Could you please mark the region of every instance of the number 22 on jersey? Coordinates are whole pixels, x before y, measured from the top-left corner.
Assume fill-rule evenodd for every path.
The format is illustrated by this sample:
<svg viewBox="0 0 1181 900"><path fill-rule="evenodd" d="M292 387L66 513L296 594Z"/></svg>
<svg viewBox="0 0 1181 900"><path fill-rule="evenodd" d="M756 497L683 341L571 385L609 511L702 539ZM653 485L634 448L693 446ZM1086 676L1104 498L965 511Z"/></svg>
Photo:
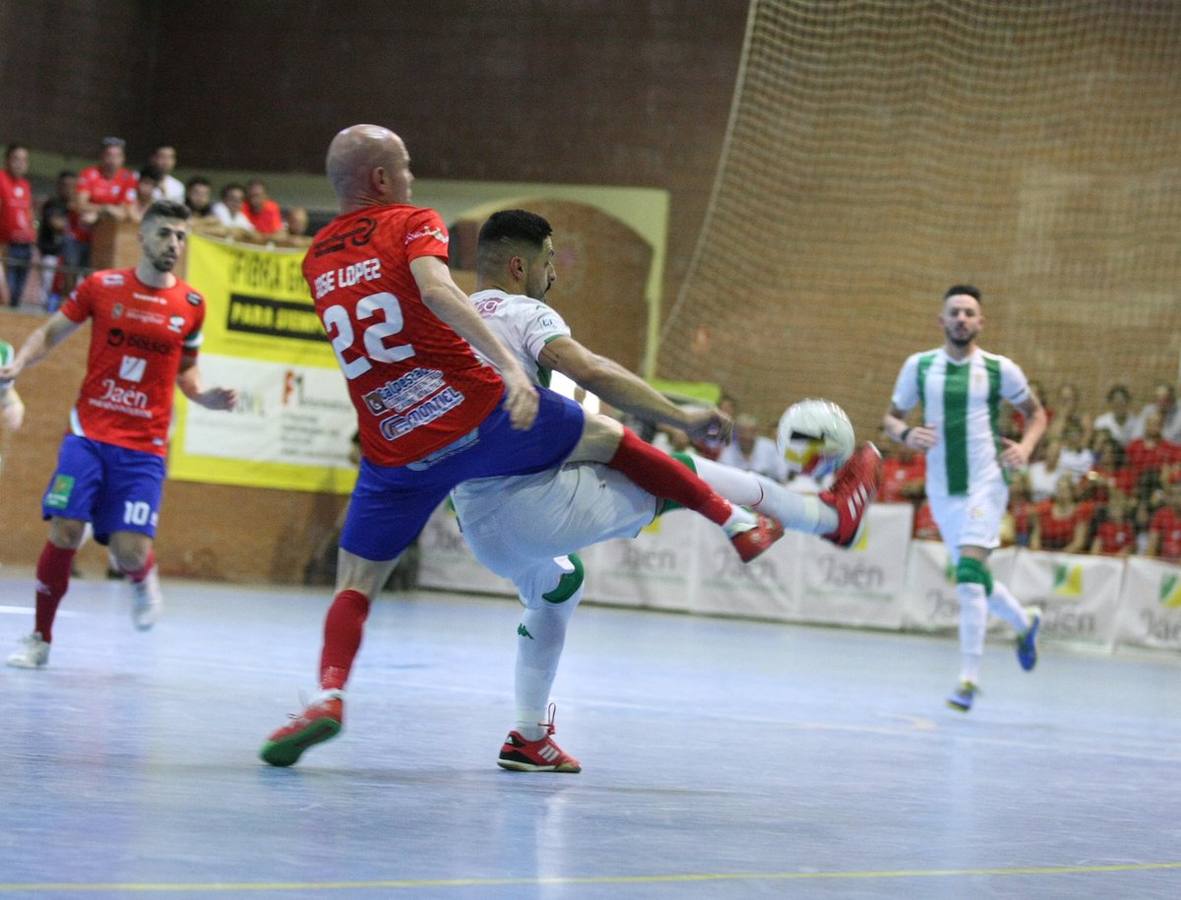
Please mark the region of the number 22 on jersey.
<svg viewBox="0 0 1181 900"><path fill-rule="evenodd" d="M352 380L373 368L371 360L390 363L400 362L414 356L416 351L411 344L386 345L384 340L402 331L404 321L400 303L395 294L384 292L366 296L357 303L355 315L359 323L369 319L379 310L384 314L384 321L376 321L363 327L362 338L365 353L349 360L345 352L353 350L354 328L347 309L341 304L330 306L323 310L322 318L331 340L331 344L346 378Z"/></svg>

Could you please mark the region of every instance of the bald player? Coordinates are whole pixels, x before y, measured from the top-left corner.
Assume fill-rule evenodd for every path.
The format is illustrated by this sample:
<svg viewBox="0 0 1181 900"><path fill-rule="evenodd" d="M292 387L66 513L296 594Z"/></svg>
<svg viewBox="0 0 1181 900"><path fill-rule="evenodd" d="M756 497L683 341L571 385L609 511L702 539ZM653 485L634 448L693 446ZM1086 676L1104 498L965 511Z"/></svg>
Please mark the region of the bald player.
<svg viewBox="0 0 1181 900"><path fill-rule="evenodd" d="M783 532L775 522L733 506L692 473L608 417L584 417L580 406L532 383L512 353L496 338L449 275L447 229L436 211L410 205L413 180L405 144L395 133L375 125L356 125L337 133L328 150L326 167L341 213L317 235L305 258L303 272L357 412L363 459L341 536L336 592L326 618L319 674L320 690L301 714L271 735L261 750L262 759L275 766L291 766L307 748L339 734L343 720L343 691L359 648L370 604L397 559L454 486L470 478L533 474L569 461L605 462L653 494L700 512L725 529L743 560L754 559ZM699 410L686 427L695 437L728 429L729 423L716 409Z"/></svg>

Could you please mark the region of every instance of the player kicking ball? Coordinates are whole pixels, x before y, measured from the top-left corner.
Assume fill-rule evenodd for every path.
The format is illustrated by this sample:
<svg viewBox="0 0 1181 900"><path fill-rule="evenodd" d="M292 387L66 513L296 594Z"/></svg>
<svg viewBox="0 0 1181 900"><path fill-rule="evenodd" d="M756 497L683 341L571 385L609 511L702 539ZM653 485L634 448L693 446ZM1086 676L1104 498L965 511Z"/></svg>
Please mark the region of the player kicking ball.
<svg viewBox="0 0 1181 900"><path fill-rule="evenodd" d="M159 511L175 385L193 402L214 410L231 410L238 400L235 389L203 387L197 359L205 308L202 296L173 273L187 235L189 212L183 204L159 200L148 208L138 230L142 253L134 269L97 271L79 284L58 312L30 335L9 365L0 366L0 388L8 385L91 318L92 324L86 373L59 452L57 466L42 500L43 518L50 522L48 539L37 563L34 630L6 660L10 667L37 668L47 665L56 611L69 586L71 564L90 522L97 542L109 546L119 569L127 575L132 595L132 620L139 630L149 630L160 616L162 601L153 548Z"/></svg>
<svg viewBox="0 0 1181 900"><path fill-rule="evenodd" d="M465 538L479 561L497 574L513 581L525 610L519 627L515 676L516 722L502 745L497 765L515 771L577 773L582 765L554 741L554 705L548 702L570 619L583 594L584 571L577 549L616 537L634 537L660 513L673 507L616 471L601 465L569 465L530 475L466 481L451 493ZM478 239L477 290L471 300L487 325L541 385L556 370L620 410L644 419L683 428L687 411L676 406L627 369L592 352L575 340L559 313L543 301L556 279L551 227L543 217L520 209L495 213L483 226ZM678 453L673 455L730 503L750 507L791 529L818 534L842 547L855 542L864 514L879 485L880 456L872 444L865 444L841 467L831 490L815 497L796 493L761 475Z"/></svg>

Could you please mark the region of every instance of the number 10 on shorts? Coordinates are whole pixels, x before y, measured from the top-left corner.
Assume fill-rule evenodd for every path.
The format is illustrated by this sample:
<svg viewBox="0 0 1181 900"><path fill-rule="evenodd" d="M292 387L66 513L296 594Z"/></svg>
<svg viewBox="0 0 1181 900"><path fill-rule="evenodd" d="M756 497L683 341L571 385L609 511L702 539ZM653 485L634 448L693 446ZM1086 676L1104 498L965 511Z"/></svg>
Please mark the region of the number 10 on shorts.
<svg viewBox="0 0 1181 900"><path fill-rule="evenodd" d="M124 513L123 520L124 524L142 526L148 524L149 520L155 518L148 503L141 501L124 501Z"/></svg>

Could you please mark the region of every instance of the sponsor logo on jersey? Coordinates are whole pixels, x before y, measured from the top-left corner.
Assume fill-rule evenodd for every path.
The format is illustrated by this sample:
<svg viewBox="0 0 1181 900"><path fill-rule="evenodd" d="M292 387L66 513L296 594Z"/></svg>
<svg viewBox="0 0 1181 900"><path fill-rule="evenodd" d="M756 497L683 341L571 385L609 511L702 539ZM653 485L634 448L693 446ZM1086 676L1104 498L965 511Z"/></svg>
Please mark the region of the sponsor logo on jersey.
<svg viewBox="0 0 1181 900"><path fill-rule="evenodd" d="M124 307L119 303L115 303L112 309L112 318L117 319L121 318L124 311Z"/></svg>
<svg viewBox="0 0 1181 900"><path fill-rule="evenodd" d="M133 292L132 296L134 299L161 305L167 305L167 299L157 295L145 294L138 292Z"/></svg>
<svg viewBox="0 0 1181 900"><path fill-rule="evenodd" d="M122 286L125 282L124 275L120 273L106 273L101 276L101 283L105 286L109 287L118 286Z"/></svg>
<svg viewBox="0 0 1181 900"><path fill-rule="evenodd" d="M148 324L162 324L165 320L164 314L149 310L142 310L133 308L126 311L127 320L138 321Z"/></svg>
<svg viewBox="0 0 1181 900"><path fill-rule="evenodd" d="M61 509L67 507L75 482L75 478L69 475L57 474L45 498L45 505L50 508Z"/></svg>
<svg viewBox="0 0 1181 900"><path fill-rule="evenodd" d="M168 324L168 330L177 333L181 333L185 323L185 318L180 315L174 315L169 317Z"/></svg>
<svg viewBox="0 0 1181 900"><path fill-rule="evenodd" d="M202 298L200 294L196 292L190 292L186 294L186 299L188 303L194 306L200 306L202 302Z"/></svg>
<svg viewBox="0 0 1181 900"><path fill-rule="evenodd" d="M123 330L119 328L113 328L108 332L107 339L108 345L116 347L120 346L125 342L126 336Z"/></svg>
<svg viewBox="0 0 1181 900"><path fill-rule="evenodd" d="M416 428L424 426L436 420L461 404L464 400L464 394L449 386L430 399L403 415L393 415L381 421L380 428L382 435L388 440L393 441L407 434Z"/></svg>
<svg viewBox="0 0 1181 900"><path fill-rule="evenodd" d="M348 245L356 247L368 244L376 227L376 220L369 217L362 217L354 222L348 230L328 235L314 245L312 249L312 254L315 258L341 251Z"/></svg>
<svg viewBox="0 0 1181 900"><path fill-rule="evenodd" d="M436 226L431 226L427 225L407 234L404 240L404 245L408 245L419 238L430 237L444 244L449 244L449 236L443 230Z"/></svg>
<svg viewBox="0 0 1181 900"><path fill-rule="evenodd" d="M147 360L144 358L124 355L121 360L119 377L124 380L135 382L141 382L146 370Z"/></svg>
<svg viewBox="0 0 1181 900"><path fill-rule="evenodd" d="M362 396L368 410L376 416L382 416L391 411L402 412L438 391L444 384L442 370L417 368L367 393Z"/></svg>
<svg viewBox="0 0 1181 900"><path fill-rule="evenodd" d="M151 418L148 395L142 391L131 387L125 387L117 383L115 379L107 378L102 381L104 392L99 398L89 398L88 402L92 405L105 409L144 418Z"/></svg>

